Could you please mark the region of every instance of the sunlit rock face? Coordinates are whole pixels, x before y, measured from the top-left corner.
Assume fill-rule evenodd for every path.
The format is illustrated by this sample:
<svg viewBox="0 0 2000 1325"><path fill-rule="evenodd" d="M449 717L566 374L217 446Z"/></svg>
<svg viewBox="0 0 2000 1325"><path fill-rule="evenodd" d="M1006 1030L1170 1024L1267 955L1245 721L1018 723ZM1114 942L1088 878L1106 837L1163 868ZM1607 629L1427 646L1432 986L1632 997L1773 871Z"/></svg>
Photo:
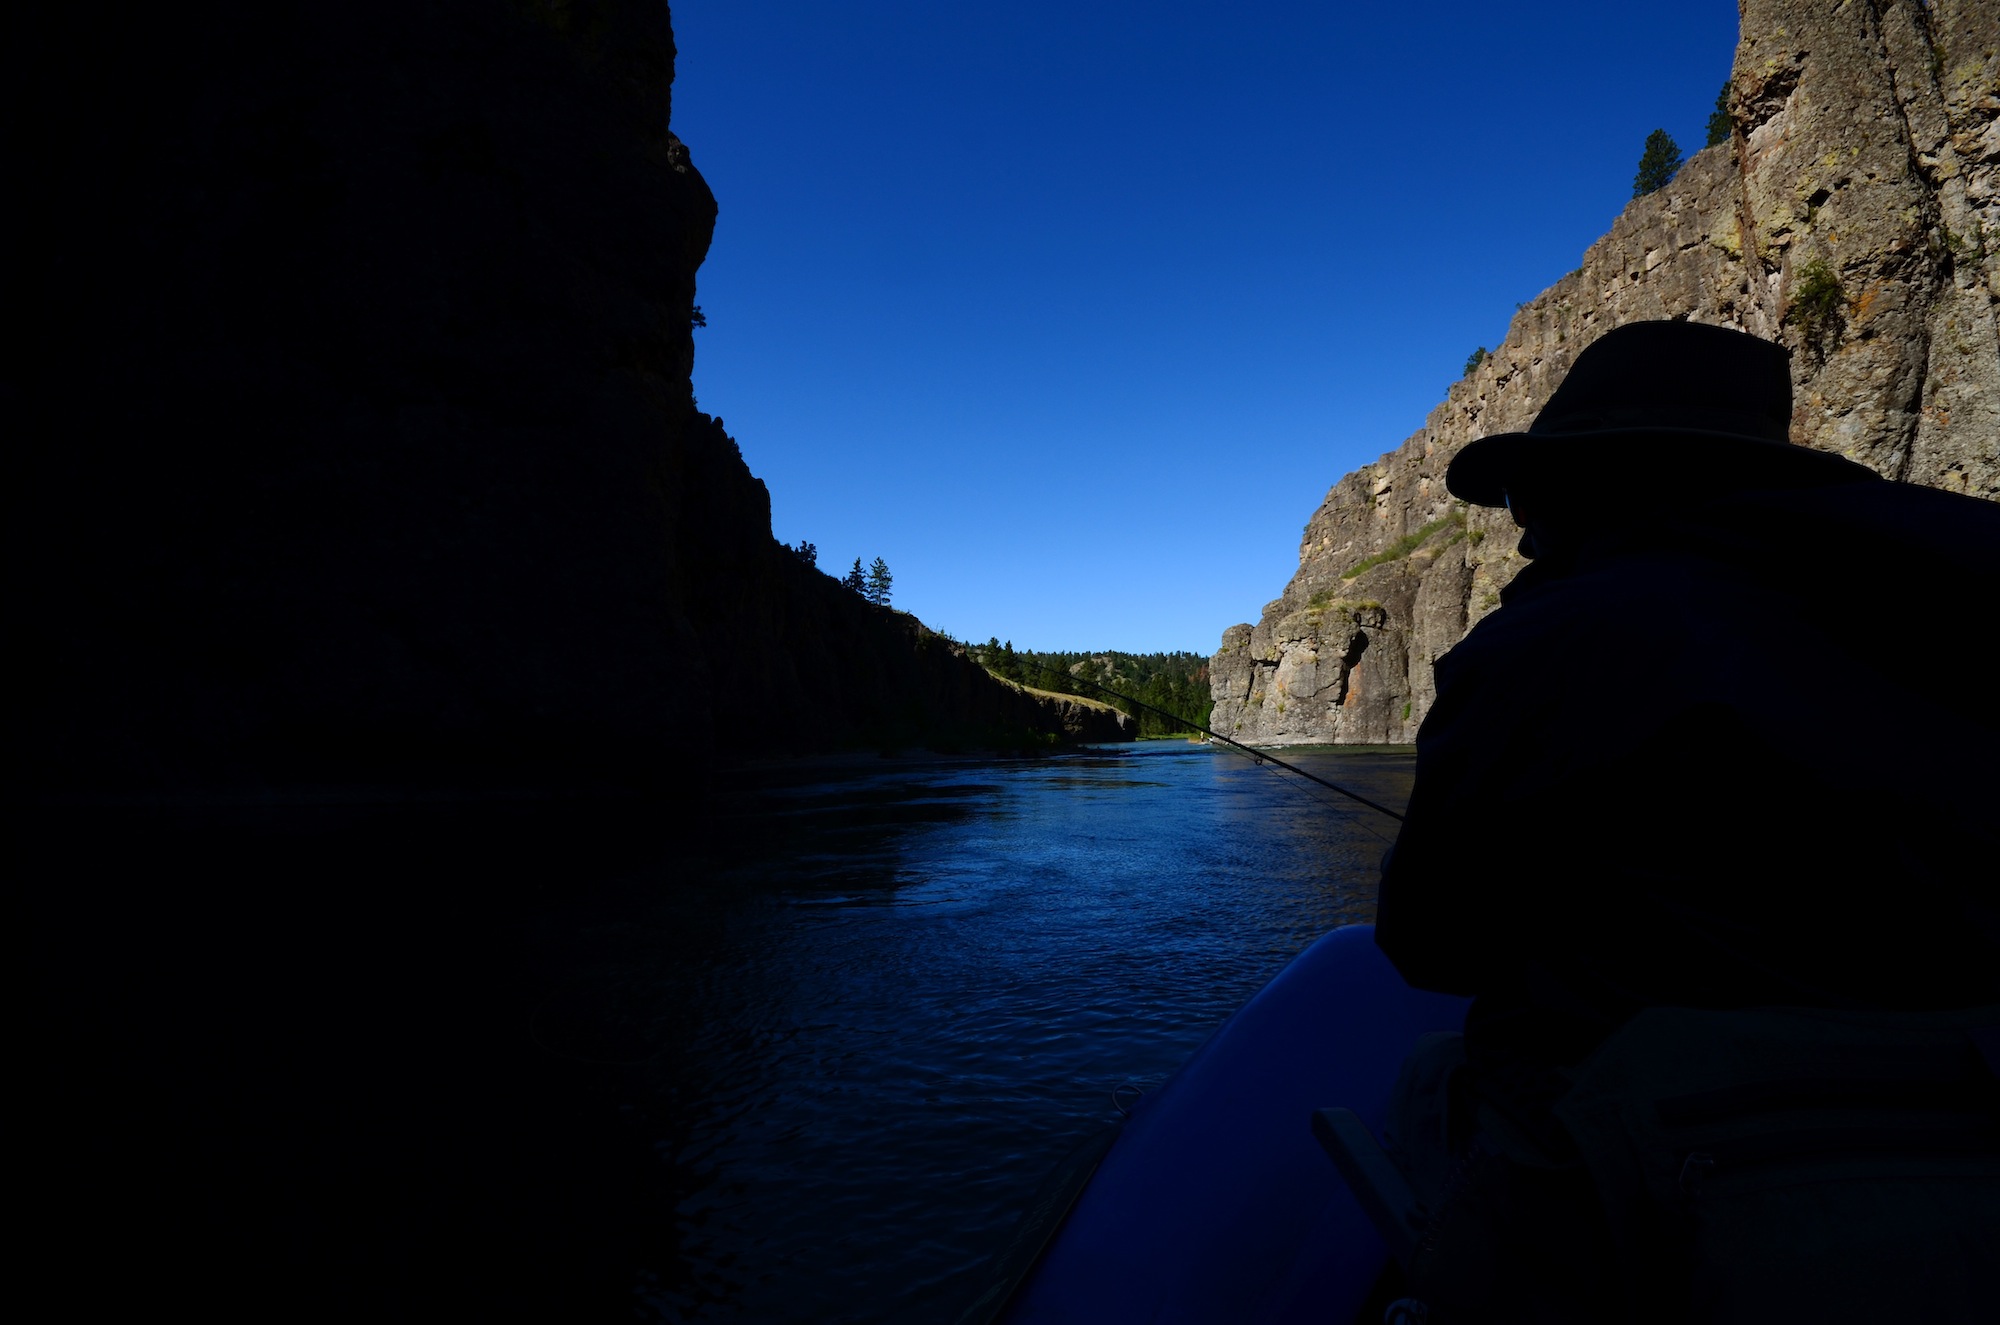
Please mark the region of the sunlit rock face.
<svg viewBox="0 0 2000 1325"><path fill-rule="evenodd" d="M13 307L24 348L0 373L13 476L10 560L17 780L33 792L280 789L305 785L656 785L744 746L902 739L1017 720L1060 732L1066 716L1005 689L902 616L869 607L773 543L767 494L719 423L694 409L690 318L717 205L669 123L676 47L660 0L308 0L262 5L36 8L18 39L44 76L20 90L33 113L16 179L26 227Z"/></svg>
<svg viewBox="0 0 2000 1325"><path fill-rule="evenodd" d="M2000 10L1985 0L1896 0L1834 7L1808 0L1745 0L1731 96L1734 141L1695 154L1668 187L1631 203L1575 271L1520 308L1497 351L1448 393L1419 431L1376 463L1338 480L1304 529L1298 572L1256 624L1230 627L1211 666L1217 732L1257 744L1410 742L1433 699L1432 663L1488 611L1523 562L1506 512L1462 507L1444 489L1446 464L1471 439L1527 426L1584 347L1615 325L1671 317L1737 328L1785 344L1794 354L1793 442L1848 456L1886 476L1990 499L2000 498L2000 205ZM1816 306L1798 295L1821 269L1838 280L1838 295Z"/></svg>

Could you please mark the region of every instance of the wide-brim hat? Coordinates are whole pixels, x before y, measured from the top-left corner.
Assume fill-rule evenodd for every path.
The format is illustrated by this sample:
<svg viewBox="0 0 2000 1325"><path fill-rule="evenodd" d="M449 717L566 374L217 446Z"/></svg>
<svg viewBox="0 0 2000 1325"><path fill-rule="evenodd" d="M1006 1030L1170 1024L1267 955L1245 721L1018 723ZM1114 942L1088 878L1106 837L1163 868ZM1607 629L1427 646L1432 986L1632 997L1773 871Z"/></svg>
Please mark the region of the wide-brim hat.
<svg viewBox="0 0 2000 1325"><path fill-rule="evenodd" d="M1664 482L1683 483L1708 470L1718 485L1736 488L1816 486L1879 478L1873 471L1846 458L1789 443L1792 386L1786 349L1741 331L1681 321L1646 321L1618 326L1584 349L1527 431L1491 435L1466 445L1447 467L1446 486L1452 494L1475 505L1506 506L1510 489L1518 495L1559 485L1568 492Z"/></svg>

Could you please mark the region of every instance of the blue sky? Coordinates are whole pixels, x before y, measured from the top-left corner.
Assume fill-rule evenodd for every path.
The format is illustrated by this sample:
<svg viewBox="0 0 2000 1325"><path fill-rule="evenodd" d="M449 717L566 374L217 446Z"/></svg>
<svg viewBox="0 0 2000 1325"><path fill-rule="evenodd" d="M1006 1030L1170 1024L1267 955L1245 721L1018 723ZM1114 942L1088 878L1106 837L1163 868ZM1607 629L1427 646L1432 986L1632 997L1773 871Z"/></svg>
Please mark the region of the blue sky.
<svg viewBox="0 0 2000 1325"><path fill-rule="evenodd" d="M1415 432L1475 346L1498 343L1514 308L1569 271L1625 204L1647 132L1662 126L1692 153L1730 67L1738 22L1731 0L1517 5L1028 0L1002 5L903 0L673 0L679 63L673 122L719 199L721 217L700 282L695 389L702 408L722 418L772 495L774 534L817 544L823 568L884 556L895 576L895 605L956 636L1046 649L1213 650L1227 625L1254 618L1294 572L1301 529L1331 483Z"/></svg>

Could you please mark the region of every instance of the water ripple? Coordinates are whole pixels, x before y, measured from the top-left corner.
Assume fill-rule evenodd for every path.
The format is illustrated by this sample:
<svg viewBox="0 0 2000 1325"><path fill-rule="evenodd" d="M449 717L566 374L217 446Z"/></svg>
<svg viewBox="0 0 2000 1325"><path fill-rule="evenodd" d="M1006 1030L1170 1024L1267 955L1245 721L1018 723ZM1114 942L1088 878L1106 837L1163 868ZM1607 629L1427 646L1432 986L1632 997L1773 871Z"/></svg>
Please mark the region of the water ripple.
<svg viewBox="0 0 2000 1325"><path fill-rule="evenodd" d="M858 1322L948 1319L975 1285L977 1270L1056 1159L1112 1116L1110 1089L1125 1081L1154 1086L1287 960L1328 928L1373 918L1374 868L1391 826L1326 803L1289 775L1202 747L1162 744L1053 760L896 766L770 790L753 814L759 853L664 890L652 921L620 933L620 1008L642 1009L652 1057L633 1081L672 1176L671 1245L662 1246L640 1296L659 1321ZM1408 795L1408 755L1321 752L1294 760L1391 804Z"/></svg>

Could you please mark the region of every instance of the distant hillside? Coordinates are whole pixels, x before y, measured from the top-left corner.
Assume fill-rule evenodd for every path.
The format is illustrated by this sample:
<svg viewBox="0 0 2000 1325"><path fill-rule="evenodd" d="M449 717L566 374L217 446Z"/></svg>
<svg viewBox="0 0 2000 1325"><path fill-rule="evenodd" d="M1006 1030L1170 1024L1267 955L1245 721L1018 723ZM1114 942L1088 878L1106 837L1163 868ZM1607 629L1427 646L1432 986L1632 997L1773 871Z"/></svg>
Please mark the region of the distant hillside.
<svg viewBox="0 0 2000 1325"><path fill-rule="evenodd" d="M1208 659L1190 652L1135 654L1117 651L1079 652L1018 650L996 638L983 645L970 646L971 656L996 675L1028 686L1103 700L1134 716L1139 737L1184 734L1190 730L1186 722L1207 726L1211 711ZM1141 701L1137 705L1123 702L1106 691ZM1175 722L1147 709L1159 710L1185 721Z"/></svg>

